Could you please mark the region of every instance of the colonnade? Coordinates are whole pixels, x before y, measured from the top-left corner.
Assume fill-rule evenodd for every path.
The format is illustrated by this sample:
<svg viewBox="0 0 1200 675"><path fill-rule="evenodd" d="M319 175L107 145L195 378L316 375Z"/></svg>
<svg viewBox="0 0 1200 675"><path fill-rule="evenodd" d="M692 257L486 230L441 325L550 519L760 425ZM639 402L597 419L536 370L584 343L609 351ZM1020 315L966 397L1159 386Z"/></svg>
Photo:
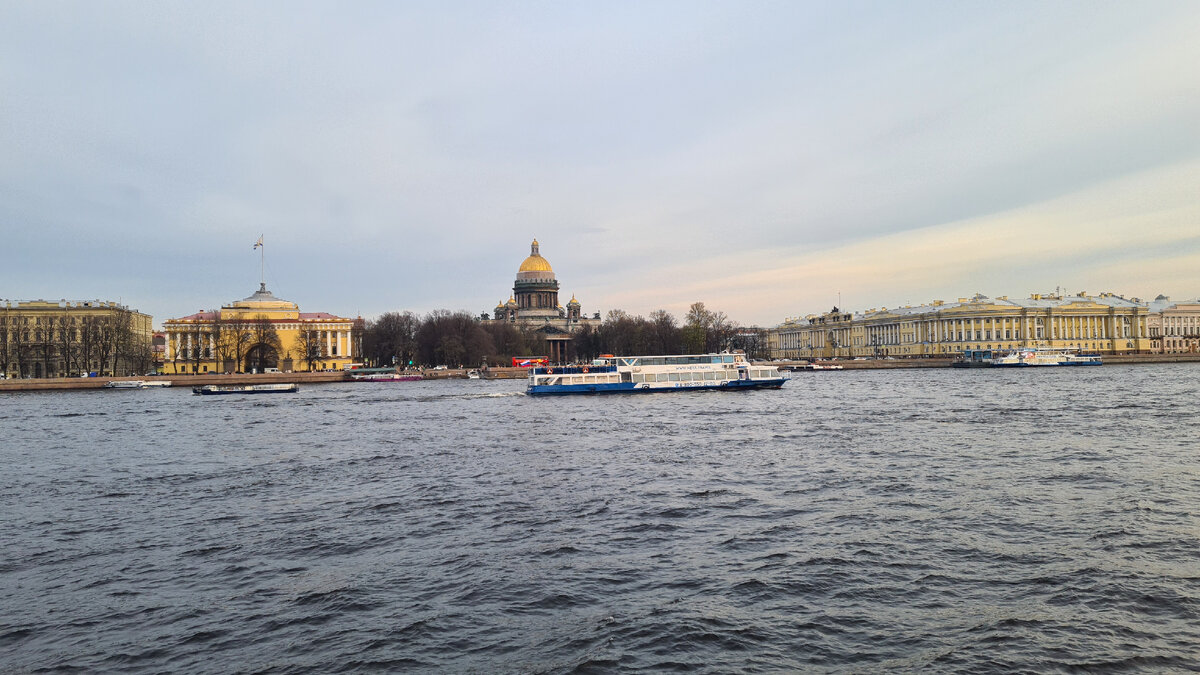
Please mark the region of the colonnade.
<svg viewBox="0 0 1200 675"><path fill-rule="evenodd" d="M165 359L172 360L177 358L190 359L195 358L197 348L205 350L199 356L204 359L214 359L217 353L216 336L212 331L192 332L169 332ZM316 329L318 333L323 333L321 340L325 347L325 356L349 356L353 354L352 330L338 330ZM302 326L287 326L280 329L290 332L312 330ZM288 345L283 345L286 352Z"/></svg>
<svg viewBox="0 0 1200 675"><path fill-rule="evenodd" d="M1063 314L1042 312L954 317L932 314L904 317L856 318L849 326L816 322L776 328L776 351L782 356L871 356L882 352L911 356L949 353L976 347L1010 347L1030 346L1036 343L1060 343L1053 346L1119 351L1136 351L1142 348L1136 341L1148 338L1146 315L1133 312Z"/></svg>

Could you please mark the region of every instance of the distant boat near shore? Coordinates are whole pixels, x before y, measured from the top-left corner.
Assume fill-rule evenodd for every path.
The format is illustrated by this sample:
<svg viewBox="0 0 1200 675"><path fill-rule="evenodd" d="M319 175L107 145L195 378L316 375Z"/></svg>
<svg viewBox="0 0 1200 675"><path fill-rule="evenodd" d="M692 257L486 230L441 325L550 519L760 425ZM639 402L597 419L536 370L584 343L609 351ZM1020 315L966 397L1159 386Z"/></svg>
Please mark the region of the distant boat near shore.
<svg viewBox="0 0 1200 675"><path fill-rule="evenodd" d="M1102 365L1101 355L1095 354L1084 354L1072 349L1025 348L1012 350L965 350L960 359L952 363L952 367L961 368L992 367L1037 367L1060 366L1095 366Z"/></svg>
<svg viewBox="0 0 1200 675"><path fill-rule="evenodd" d="M291 393L299 392L299 384L291 383L276 384L236 385L207 385L199 387L193 387L193 394L200 395L256 394Z"/></svg>
<svg viewBox="0 0 1200 675"><path fill-rule="evenodd" d="M173 386L171 381L157 380L150 381L140 380L116 380L105 383L102 387L108 389L133 389L160 388Z"/></svg>
<svg viewBox="0 0 1200 675"><path fill-rule="evenodd" d="M355 375L351 376L354 381L363 382L389 382L412 381L418 381L424 378L418 374L381 373L371 373L373 374Z"/></svg>

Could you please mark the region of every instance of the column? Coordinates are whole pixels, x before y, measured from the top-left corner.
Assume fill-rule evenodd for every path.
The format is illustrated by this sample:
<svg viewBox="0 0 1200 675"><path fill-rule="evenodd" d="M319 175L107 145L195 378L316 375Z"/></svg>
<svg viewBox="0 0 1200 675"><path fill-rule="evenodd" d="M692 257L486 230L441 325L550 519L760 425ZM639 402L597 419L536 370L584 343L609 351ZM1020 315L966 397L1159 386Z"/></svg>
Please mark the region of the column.
<svg viewBox="0 0 1200 675"><path fill-rule="evenodd" d="M332 354L332 336L331 331L324 331L326 340L326 354Z"/></svg>

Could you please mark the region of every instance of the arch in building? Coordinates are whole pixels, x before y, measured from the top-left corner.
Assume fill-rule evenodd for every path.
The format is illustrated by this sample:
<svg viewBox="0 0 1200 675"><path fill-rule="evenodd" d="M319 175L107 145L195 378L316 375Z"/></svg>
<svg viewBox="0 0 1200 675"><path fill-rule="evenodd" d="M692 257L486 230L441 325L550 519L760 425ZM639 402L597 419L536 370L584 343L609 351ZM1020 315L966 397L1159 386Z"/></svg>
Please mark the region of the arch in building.
<svg viewBox="0 0 1200 675"><path fill-rule="evenodd" d="M247 351L244 362L243 372L255 372L262 373L267 368L279 368L279 358L277 350L270 345L263 343L259 343L254 345Z"/></svg>

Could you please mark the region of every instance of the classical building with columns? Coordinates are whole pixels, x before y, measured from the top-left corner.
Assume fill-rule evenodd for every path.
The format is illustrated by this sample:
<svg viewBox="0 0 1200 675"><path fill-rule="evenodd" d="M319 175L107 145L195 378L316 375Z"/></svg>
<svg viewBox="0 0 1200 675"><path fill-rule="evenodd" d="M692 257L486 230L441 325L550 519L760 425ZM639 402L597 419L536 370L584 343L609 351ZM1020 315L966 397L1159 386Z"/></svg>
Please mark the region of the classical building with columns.
<svg viewBox="0 0 1200 675"><path fill-rule="evenodd" d="M1173 301L1167 296L1160 295L1149 303L1149 324L1153 351L1159 353L1178 354L1200 353L1200 299Z"/></svg>
<svg viewBox="0 0 1200 675"><path fill-rule="evenodd" d="M1148 304L1107 292L1093 297L1084 293L1068 296L1057 294L1034 294L1027 299L991 298L980 295L951 302L938 301L915 307L873 309L853 314L836 309L829 313L788 320L770 331L769 341L773 358L808 359L862 357L915 357L954 356L966 349L1069 348L1100 354L1147 353L1152 350Z"/></svg>
<svg viewBox="0 0 1200 675"><path fill-rule="evenodd" d="M187 374L220 372L262 372L273 367L282 371L305 370L337 370L360 360L363 320L346 318L323 312L301 313L297 304L275 297L262 283L257 291L247 298L224 305L218 310L203 311L164 322L166 338L163 371L169 374Z"/></svg>
<svg viewBox="0 0 1200 675"><path fill-rule="evenodd" d="M569 342L573 334L586 325L600 325L599 316L590 319L583 316L580 303L573 295L564 308L559 302L559 285L550 262L541 255L539 241L533 239L530 255L523 261L517 272L512 292L507 302L501 302L494 309L491 321L524 325L534 329L546 340L549 359L553 362L562 362L567 360Z"/></svg>

